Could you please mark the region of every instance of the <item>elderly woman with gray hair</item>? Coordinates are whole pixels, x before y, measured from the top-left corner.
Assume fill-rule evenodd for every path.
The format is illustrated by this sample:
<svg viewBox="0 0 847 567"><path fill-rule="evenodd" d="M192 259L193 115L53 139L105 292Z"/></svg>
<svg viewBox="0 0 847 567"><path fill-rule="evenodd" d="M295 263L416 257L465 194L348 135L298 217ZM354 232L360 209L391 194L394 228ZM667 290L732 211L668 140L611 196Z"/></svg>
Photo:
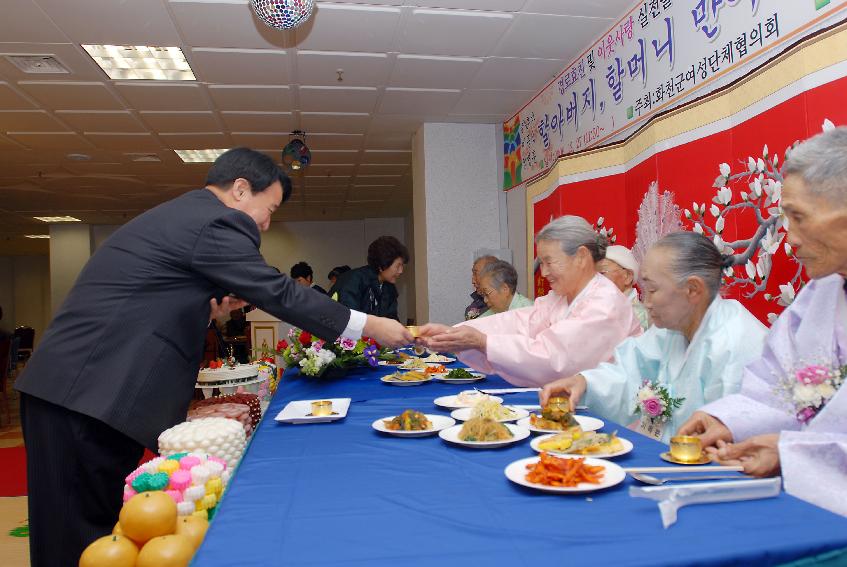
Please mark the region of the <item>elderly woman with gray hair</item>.
<svg viewBox="0 0 847 567"><path fill-rule="evenodd" d="M629 301L611 281L596 272L595 263L604 257L607 244L606 238L596 233L584 219L574 216L563 216L549 223L536 236L537 255L541 264L541 272L551 285L551 293L537 299L532 307L505 312L450 327L437 324L428 324L420 328L421 336L429 348L443 351L456 352L460 360L479 371L498 374L515 385L538 386L596 365L611 358L614 348L627 337L641 334L641 328Z"/></svg>
<svg viewBox="0 0 847 567"><path fill-rule="evenodd" d="M681 434L698 435L713 457L727 464L742 464L746 473L758 476L782 475L786 492L847 517L847 386L847 296L844 291L847 274L847 128L842 127L820 134L792 150L785 164L781 206L788 221L788 241L811 280L772 326L761 358L745 369L741 391L702 407L680 430ZM839 559L847 559L847 551Z"/></svg>
<svg viewBox="0 0 847 567"><path fill-rule="evenodd" d="M641 272L645 305L654 324L644 335L626 340L615 349L614 360L546 385L540 395L544 405L551 395L568 394L573 409L583 399L599 416L623 424L632 424L633 428L668 443L676 428L704 404L739 390L744 367L759 357L766 334L765 326L737 301L724 299L719 296L722 270L734 261L734 257L723 257L708 237L692 232L677 232L665 236L648 251ZM662 400L661 389L666 390L668 399ZM652 382L648 390L643 382L646 378ZM668 403L669 399L678 400L678 404Z"/></svg>
<svg viewBox="0 0 847 567"><path fill-rule="evenodd" d="M501 260L497 260L486 265L479 274L479 285L480 293L489 309L479 316L485 317L511 310L532 306L533 302L521 294L517 292L517 273L515 269L510 263Z"/></svg>

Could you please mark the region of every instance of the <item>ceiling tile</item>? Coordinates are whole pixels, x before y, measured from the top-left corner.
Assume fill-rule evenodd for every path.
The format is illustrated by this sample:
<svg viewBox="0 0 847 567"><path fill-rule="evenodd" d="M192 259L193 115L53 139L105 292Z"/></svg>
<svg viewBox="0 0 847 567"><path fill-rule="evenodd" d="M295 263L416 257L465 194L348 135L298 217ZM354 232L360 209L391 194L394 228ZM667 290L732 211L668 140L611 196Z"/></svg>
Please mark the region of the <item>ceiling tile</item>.
<svg viewBox="0 0 847 567"><path fill-rule="evenodd" d="M83 137L75 133L69 132L58 132L28 133L9 133L8 136L14 140L30 148L37 149L65 149L70 151L89 148L92 146Z"/></svg>
<svg viewBox="0 0 847 567"><path fill-rule="evenodd" d="M370 52L388 52L393 50L393 41L401 13L399 8L340 4L320 3L315 6L315 14L308 22L296 30L297 45L299 49L316 50Z"/></svg>
<svg viewBox="0 0 847 567"><path fill-rule="evenodd" d="M52 132L65 131L68 129L45 111L6 111L0 111L0 131L37 132Z"/></svg>
<svg viewBox="0 0 847 567"><path fill-rule="evenodd" d="M382 114L409 114L413 113L430 114L448 114L462 95L460 90L442 89L409 89L392 87L386 89L377 111Z"/></svg>
<svg viewBox="0 0 847 567"><path fill-rule="evenodd" d="M365 149L362 159L362 163L379 163L402 164L411 164L412 160L412 155L411 150L379 150Z"/></svg>
<svg viewBox="0 0 847 567"><path fill-rule="evenodd" d="M67 38L56 26L46 14L31 0L3 0L3 10L6 16L0 19L0 38L7 42L28 42L51 43L67 42Z"/></svg>
<svg viewBox="0 0 847 567"><path fill-rule="evenodd" d="M117 132L138 133L148 131L130 112L124 111L57 111L56 115L62 120L76 130L84 132Z"/></svg>
<svg viewBox="0 0 847 567"><path fill-rule="evenodd" d="M234 132L230 135L233 142L233 146L243 146L256 149L269 150L278 147L280 151L289 141L289 137L288 132L267 133L241 132Z"/></svg>
<svg viewBox="0 0 847 567"><path fill-rule="evenodd" d="M279 49L294 46L294 32L271 29L259 20L247 2L214 2L171 0L169 5L182 36L189 46L207 47Z"/></svg>
<svg viewBox="0 0 847 567"><path fill-rule="evenodd" d="M365 147L376 149L411 149L411 134L393 133L369 133L365 138Z"/></svg>
<svg viewBox="0 0 847 567"><path fill-rule="evenodd" d="M333 134L313 133L308 135L308 144L310 148L316 149L329 150L346 149L350 150L354 149L357 150L361 148L364 136L357 134L343 134L339 133Z"/></svg>
<svg viewBox="0 0 847 567"><path fill-rule="evenodd" d="M633 6L632 0L527 0L522 11L533 13L611 18L617 21Z"/></svg>
<svg viewBox="0 0 847 567"><path fill-rule="evenodd" d="M45 79L69 81L99 81L106 78L105 74L79 45L66 43L0 43L0 55L36 55L53 56L70 72L66 73L44 74L33 75L23 72L4 57L0 57L0 74L12 80Z"/></svg>
<svg viewBox="0 0 847 567"><path fill-rule="evenodd" d="M313 161L312 165L309 166L309 173L315 175L329 175L332 177L345 177L349 178L354 174L356 166L355 165L323 164Z"/></svg>
<svg viewBox="0 0 847 567"><path fill-rule="evenodd" d="M316 150L312 149L313 159L313 163L328 164L339 164L358 163L360 160L361 152L357 150L348 151L336 150Z"/></svg>
<svg viewBox="0 0 847 567"><path fill-rule="evenodd" d="M181 42L170 16L161 0L85 0L84 4L62 0L37 0L38 5L56 22L60 23L62 30L74 43L97 44L170 46L179 46Z"/></svg>
<svg viewBox="0 0 847 567"><path fill-rule="evenodd" d="M190 111L211 110L208 100L199 85L191 84L134 83L119 82L114 84L118 94L128 101L129 107L138 110L154 110L173 111L183 110Z"/></svg>
<svg viewBox="0 0 847 567"><path fill-rule="evenodd" d="M290 89L286 86L246 85L208 85L207 89L216 107L221 110L242 111L287 111L292 108L291 95Z"/></svg>
<svg viewBox="0 0 847 567"><path fill-rule="evenodd" d="M468 86L483 63L483 59L477 58L444 57L434 56L421 56L400 54L397 59L388 85L395 87L462 88Z"/></svg>
<svg viewBox="0 0 847 567"><path fill-rule="evenodd" d="M234 147L230 137L225 134L217 132L208 132L204 133L165 133L158 135L165 147L175 149L220 149Z"/></svg>
<svg viewBox="0 0 847 567"><path fill-rule="evenodd" d="M213 83L244 84L286 84L290 83L289 60L287 51L275 50L192 48L189 57L191 66L198 80Z"/></svg>
<svg viewBox="0 0 847 567"><path fill-rule="evenodd" d="M291 113L287 112L223 112L221 115L227 130L231 132L281 132L293 130L293 117Z"/></svg>
<svg viewBox="0 0 847 567"><path fill-rule="evenodd" d="M470 86L476 89L491 89L520 90L529 89L538 91L566 67L567 62L562 60L538 59L499 58L487 58L474 78Z"/></svg>
<svg viewBox="0 0 847 567"><path fill-rule="evenodd" d="M359 166L358 173L362 175L373 174L378 174L382 173L387 174L401 174L406 172L412 165L392 164L366 164L364 163Z"/></svg>
<svg viewBox="0 0 847 567"><path fill-rule="evenodd" d="M512 16L504 13L419 9L414 9L412 17L407 19L400 34L399 51L404 53L482 57L490 54L512 22Z"/></svg>
<svg viewBox="0 0 847 567"><path fill-rule="evenodd" d="M123 104L101 83L91 82L28 81L20 81L18 86L36 99L45 107L52 110L124 110Z"/></svg>
<svg viewBox="0 0 847 567"><path fill-rule="evenodd" d="M372 112L376 104L378 93L377 88L353 87L299 86L299 110L309 111L332 112Z"/></svg>
<svg viewBox="0 0 847 567"><path fill-rule="evenodd" d="M477 10L498 11L513 12L520 11L524 4L525 0L406 0L407 4L420 7L453 9L464 10Z"/></svg>
<svg viewBox="0 0 847 567"><path fill-rule="evenodd" d="M4 83L0 83L0 108L7 110L23 110L35 108L35 105L16 92L11 85Z"/></svg>
<svg viewBox="0 0 847 567"><path fill-rule="evenodd" d="M511 114L534 95L536 91L470 90L467 90L453 109L454 114L500 115L504 118Z"/></svg>
<svg viewBox="0 0 847 567"><path fill-rule="evenodd" d="M19 146L10 139L4 136L0 135L0 149L4 150L0 155L7 153L5 150L9 149L10 150L14 150L19 149Z"/></svg>
<svg viewBox="0 0 847 567"><path fill-rule="evenodd" d="M86 138L99 148L104 149L116 149L130 151L138 151L157 150L161 148L162 144L152 135L148 133L103 133L91 132L86 134Z"/></svg>
<svg viewBox="0 0 847 567"><path fill-rule="evenodd" d="M371 119L371 115L366 113L334 113L300 112L300 128L308 134L312 132L337 133L350 133L363 134L367 129Z"/></svg>
<svg viewBox="0 0 847 567"><path fill-rule="evenodd" d="M142 111L140 115L143 122L149 126L154 133L182 133L205 132L217 132L221 130L221 126L214 113L210 112L160 112Z"/></svg>
<svg viewBox="0 0 847 567"><path fill-rule="evenodd" d="M378 86L385 85L391 68L392 61L386 53L359 53L299 50L296 55L298 83L302 84L334 86ZM343 70L342 76L343 81L338 81L338 70Z"/></svg>
<svg viewBox="0 0 847 567"><path fill-rule="evenodd" d="M609 27L613 22L607 19L531 14L519 14L508 31L500 40L493 55L505 57L560 59L572 61ZM531 36L534 41L526 41ZM568 29L567 33L561 32Z"/></svg>

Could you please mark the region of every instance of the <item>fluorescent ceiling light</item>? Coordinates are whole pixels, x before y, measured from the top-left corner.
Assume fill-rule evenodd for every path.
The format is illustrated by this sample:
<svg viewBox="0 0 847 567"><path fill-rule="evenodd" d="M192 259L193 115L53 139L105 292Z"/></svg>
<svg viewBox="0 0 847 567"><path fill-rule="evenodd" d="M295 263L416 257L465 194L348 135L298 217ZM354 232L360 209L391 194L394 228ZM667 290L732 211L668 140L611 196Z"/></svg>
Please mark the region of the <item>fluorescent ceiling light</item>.
<svg viewBox="0 0 847 567"><path fill-rule="evenodd" d="M213 162L222 154L229 150L225 149L207 149L185 150L181 150L174 150L184 163L209 163Z"/></svg>
<svg viewBox="0 0 847 567"><path fill-rule="evenodd" d="M162 47L148 46L86 45L81 45L112 80L153 80L192 81L196 79L180 47Z"/></svg>
<svg viewBox="0 0 847 567"><path fill-rule="evenodd" d="M45 234L35 234L33 235L25 235L25 238L34 239L49 239L51 235Z"/></svg>
<svg viewBox="0 0 847 567"><path fill-rule="evenodd" d="M70 216L35 216L34 219L42 221L48 223L71 222L81 222L81 220L77 218Z"/></svg>

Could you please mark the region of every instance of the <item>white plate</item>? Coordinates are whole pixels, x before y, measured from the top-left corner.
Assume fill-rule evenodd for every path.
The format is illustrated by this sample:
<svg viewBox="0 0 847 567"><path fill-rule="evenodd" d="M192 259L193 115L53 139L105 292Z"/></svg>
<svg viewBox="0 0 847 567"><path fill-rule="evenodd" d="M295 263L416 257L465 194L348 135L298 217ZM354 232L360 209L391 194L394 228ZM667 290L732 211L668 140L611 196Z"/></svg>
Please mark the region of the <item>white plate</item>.
<svg viewBox="0 0 847 567"><path fill-rule="evenodd" d="M430 355L421 359L425 362L429 364L433 363L438 364L447 364L455 362L458 359L450 357L436 354L437 355Z"/></svg>
<svg viewBox="0 0 847 567"><path fill-rule="evenodd" d="M404 362L402 365L396 366L396 368L403 370L417 370L424 371L427 367L436 366L443 366L439 363L425 363L425 366L411 366Z"/></svg>
<svg viewBox="0 0 847 567"><path fill-rule="evenodd" d="M540 453L545 451L558 456L563 455L578 456L582 456L582 455L570 453L566 453L550 450L542 450L539 444L555 436L557 434L548 434L535 437L531 442L531 448ZM610 453L592 453L591 457L604 458L610 458L623 455L633 450L633 445L629 440L618 437L618 438L624 448L619 451Z"/></svg>
<svg viewBox="0 0 847 567"><path fill-rule="evenodd" d="M513 444L523 440L530 436L530 432L527 428L508 423L504 425L512 432L513 437L509 439L499 441L481 442L465 441L460 439L458 436L463 426L462 424L450 427L439 432L439 437L448 442L471 448L485 449L498 448Z"/></svg>
<svg viewBox="0 0 847 567"><path fill-rule="evenodd" d="M440 407L451 410L469 407L473 407L471 404L463 403L458 400L458 395L452 395L448 396L443 396L435 399L434 404ZM502 403L503 399L496 396L489 396L489 399Z"/></svg>
<svg viewBox="0 0 847 567"><path fill-rule="evenodd" d="M471 417L473 408L469 407L462 408L451 411L451 417L459 421L468 421ZM514 415L514 416L510 418L499 419L500 422L508 422L522 419L528 416L528 412L525 410L507 405L502 406L511 409ZM526 426L519 423L518 425Z"/></svg>
<svg viewBox="0 0 847 567"><path fill-rule="evenodd" d="M504 473L509 480L523 486L549 492L560 493L585 493L605 489L621 483L627 475L620 466L610 461L585 456L585 464L593 466L603 465L605 469L602 481L598 484L581 483L574 487L564 487L550 486L526 481L527 464L534 464L539 461L539 457L529 457L512 462L505 468ZM560 458L579 458L575 456L561 456Z"/></svg>
<svg viewBox="0 0 847 567"><path fill-rule="evenodd" d="M337 398L328 400L332 402L334 415L325 416L311 416L311 403L319 400L302 400L289 402L285 407L274 419L279 422L296 424L307 423L317 423L328 422L343 419L347 413L351 402L351 398Z"/></svg>
<svg viewBox="0 0 847 567"><path fill-rule="evenodd" d="M392 420L395 416L390 416L376 420L372 424L373 429L383 433L403 437L421 437L433 435L444 429L452 426L456 423L454 419L445 416L432 414L424 414L428 420L432 423L432 427L427 430L413 431L391 430L386 428L384 422Z"/></svg>
<svg viewBox="0 0 847 567"><path fill-rule="evenodd" d="M379 366L385 366L392 367L396 368L402 365L402 363L393 363L393 361L379 360L378 363Z"/></svg>
<svg viewBox="0 0 847 567"><path fill-rule="evenodd" d="M483 380L487 377L485 374L477 372L470 372L474 378L447 378L447 374L433 374L434 378L445 383L462 384L472 383Z"/></svg>
<svg viewBox="0 0 847 567"><path fill-rule="evenodd" d="M411 381L405 380L399 380L391 379L390 375L381 377L382 382L390 385L399 386L418 386L426 383L432 381L432 377L430 375L424 379Z"/></svg>
<svg viewBox="0 0 847 567"><path fill-rule="evenodd" d="M604 422L597 418L586 416L574 415L573 417L584 431L596 431L600 429L604 426ZM537 428L531 425L529 417L525 417L517 422L518 425L525 427L536 433L561 433L561 430L543 429Z"/></svg>

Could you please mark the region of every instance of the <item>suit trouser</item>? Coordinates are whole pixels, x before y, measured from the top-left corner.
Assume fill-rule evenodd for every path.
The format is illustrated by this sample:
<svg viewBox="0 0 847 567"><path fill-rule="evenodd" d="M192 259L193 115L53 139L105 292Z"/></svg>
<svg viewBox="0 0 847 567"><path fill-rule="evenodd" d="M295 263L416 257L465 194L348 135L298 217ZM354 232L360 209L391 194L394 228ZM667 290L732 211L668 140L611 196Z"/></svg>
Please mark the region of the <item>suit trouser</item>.
<svg viewBox="0 0 847 567"><path fill-rule="evenodd" d="M26 394L21 394L21 420L27 455L28 504L31 565L35 567L71 567L77 565L82 551L93 540L111 532L121 508L124 478L137 466L144 450L140 444L98 420Z"/></svg>

